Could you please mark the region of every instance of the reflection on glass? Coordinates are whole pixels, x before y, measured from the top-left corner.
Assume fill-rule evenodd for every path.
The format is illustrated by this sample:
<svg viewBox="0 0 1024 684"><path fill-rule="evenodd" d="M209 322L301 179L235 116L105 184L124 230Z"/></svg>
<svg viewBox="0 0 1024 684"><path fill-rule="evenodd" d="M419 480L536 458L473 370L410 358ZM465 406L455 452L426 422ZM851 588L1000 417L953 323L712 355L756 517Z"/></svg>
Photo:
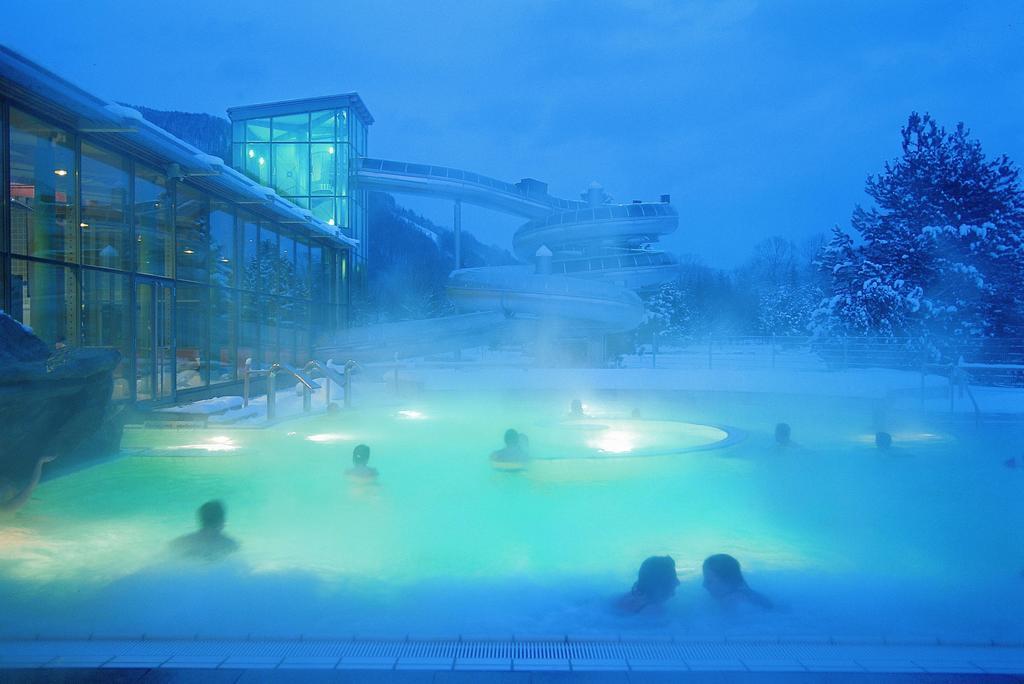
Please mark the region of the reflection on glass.
<svg viewBox="0 0 1024 684"><path fill-rule="evenodd" d="M79 340L78 317L78 284L74 269L67 267L12 258L11 265L12 317L31 328L36 335L52 348L59 341L71 346L77 345Z"/></svg>
<svg viewBox="0 0 1024 684"><path fill-rule="evenodd" d="M209 332L207 312L207 302L208 288L199 285L179 284L176 288L176 314L177 346L176 359L177 363L176 386L178 390L201 387L206 384L208 368L208 358Z"/></svg>
<svg viewBox="0 0 1024 684"><path fill-rule="evenodd" d="M81 160L81 206L79 218L83 263L122 270L130 270L129 219L129 177L128 162L126 158L96 147L83 141Z"/></svg>
<svg viewBox="0 0 1024 684"><path fill-rule="evenodd" d="M211 293L210 325L211 343L211 352L209 373L211 384L235 380L236 371L235 328L237 317L238 297L237 293L221 288L212 288Z"/></svg>
<svg viewBox="0 0 1024 684"><path fill-rule="evenodd" d="M211 282L216 285L223 286L234 286L235 264L235 231L233 210L231 205L220 201L214 201L211 206L210 219L210 238Z"/></svg>
<svg viewBox="0 0 1024 684"><path fill-rule="evenodd" d="M113 398L118 399L130 398L131 387L125 372L129 366L131 330L129 276L85 268L82 275L82 313L83 345L89 347L104 347L118 350L122 357L114 372Z"/></svg>
<svg viewBox="0 0 1024 684"><path fill-rule="evenodd" d="M180 182L177 187L176 234L176 250L177 278L207 283L209 275L210 219L209 212L209 197L203 193Z"/></svg>
<svg viewBox="0 0 1024 684"><path fill-rule="evenodd" d="M9 187L11 226L11 249L13 253L72 262L77 261L79 227L74 224L75 185L76 174L74 150L70 134L13 108L10 111L10 174Z"/></svg>
<svg viewBox="0 0 1024 684"><path fill-rule="evenodd" d="M152 275L173 276L174 252L173 247L170 205L166 177L137 163L135 177L135 202L136 262L138 271Z"/></svg>

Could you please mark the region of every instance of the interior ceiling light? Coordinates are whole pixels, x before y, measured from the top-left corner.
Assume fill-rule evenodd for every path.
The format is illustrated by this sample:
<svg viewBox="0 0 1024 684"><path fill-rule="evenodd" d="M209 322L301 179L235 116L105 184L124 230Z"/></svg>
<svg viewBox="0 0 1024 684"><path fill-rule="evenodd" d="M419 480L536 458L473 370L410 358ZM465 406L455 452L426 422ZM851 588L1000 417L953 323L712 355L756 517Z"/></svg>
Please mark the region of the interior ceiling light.
<svg viewBox="0 0 1024 684"><path fill-rule="evenodd" d="M253 149L249 149L248 152L248 157L250 158L254 158L255 156L255 152Z"/></svg>
<svg viewBox="0 0 1024 684"><path fill-rule="evenodd" d="M191 255L195 253L194 250L187 248L183 250L183 252L184 254Z"/></svg>
<svg viewBox="0 0 1024 684"><path fill-rule="evenodd" d="M62 177L67 175L68 171L65 169L54 169L54 174Z"/></svg>

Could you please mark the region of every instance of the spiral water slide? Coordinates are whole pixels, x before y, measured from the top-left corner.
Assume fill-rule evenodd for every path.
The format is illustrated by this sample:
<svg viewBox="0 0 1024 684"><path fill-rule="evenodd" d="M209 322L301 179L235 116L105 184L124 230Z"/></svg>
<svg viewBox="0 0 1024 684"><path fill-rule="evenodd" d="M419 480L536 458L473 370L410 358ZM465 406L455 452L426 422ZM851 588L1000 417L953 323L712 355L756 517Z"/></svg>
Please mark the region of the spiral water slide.
<svg viewBox="0 0 1024 684"><path fill-rule="evenodd" d="M600 186L590 187L583 202L549 196L546 184L531 178L512 184L467 171L445 167L368 158L357 159L353 178L360 189L426 195L455 201L457 227L462 201L528 219L513 235L513 253L527 265L457 269L450 274L447 294L461 312L500 311L508 317L532 317L570 322L574 329L597 334L628 331L642 323L644 310L637 292L670 279L676 270L673 260L666 253L650 249L653 242L678 228L678 214L665 195L660 202L635 201L629 204L607 204Z"/></svg>

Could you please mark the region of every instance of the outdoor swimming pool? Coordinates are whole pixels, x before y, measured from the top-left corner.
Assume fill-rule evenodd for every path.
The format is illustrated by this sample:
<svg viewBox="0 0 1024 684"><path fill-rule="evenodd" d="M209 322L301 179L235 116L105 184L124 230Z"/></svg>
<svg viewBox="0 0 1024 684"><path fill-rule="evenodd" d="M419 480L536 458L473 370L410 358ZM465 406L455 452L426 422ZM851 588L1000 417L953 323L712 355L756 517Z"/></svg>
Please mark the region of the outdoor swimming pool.
<svg viewBox="0 0 1024 684"><path fill-rule="evenodd" d="M836 636L981 640L1022 639L1024 473L1001 464L1021 451L1018 425L927 425L910 417L885 419L897 445L888 453L872 446L878 407L862 402L668 393L585 395L590 418L566 420L570 396L511 393L469 396L435 393L392 405L289 421L267 429L129 429L122 458L42 484L31 503L0 526L0 627L5 635L293 636L671 633L691 635ZM227 533L240 541L242 550L225 562L205 565L183 564L167 557L167 542L195 528L195 508L212 498L227 505ZM700 588L700 566L704 557L721 551L738 557L752 586L776 600L777 610L722 611ZM667 554L674 556L682 584L664 610L623 617L608 609L614 597L628 590L644 557ZM529 434L533 461L524 472L496 472L487 461L508 426ZM356 443L368 443L381 477L378 485L354 485L343 476ZM792 424L795 447L776 448L771 431L780 419Z"/></svg>

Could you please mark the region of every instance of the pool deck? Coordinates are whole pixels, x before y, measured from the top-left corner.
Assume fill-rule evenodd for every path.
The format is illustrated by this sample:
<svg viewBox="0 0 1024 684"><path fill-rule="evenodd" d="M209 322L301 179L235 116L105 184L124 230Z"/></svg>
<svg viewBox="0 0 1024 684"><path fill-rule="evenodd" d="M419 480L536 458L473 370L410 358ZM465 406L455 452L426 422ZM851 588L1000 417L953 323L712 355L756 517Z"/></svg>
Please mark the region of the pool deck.
<svg viewBox="0 0 1024 684"><path fill-rule="evenodd" d="M797 639L683 640L667 637L622 637L604 639L561 637L506 639L469 638L341 639L62 639L0 639L0 681L181 681L504 682L591 681L610 682L729 681L1021 681L1024 674L1024 644L968 644L801 641Z"/></svg>

